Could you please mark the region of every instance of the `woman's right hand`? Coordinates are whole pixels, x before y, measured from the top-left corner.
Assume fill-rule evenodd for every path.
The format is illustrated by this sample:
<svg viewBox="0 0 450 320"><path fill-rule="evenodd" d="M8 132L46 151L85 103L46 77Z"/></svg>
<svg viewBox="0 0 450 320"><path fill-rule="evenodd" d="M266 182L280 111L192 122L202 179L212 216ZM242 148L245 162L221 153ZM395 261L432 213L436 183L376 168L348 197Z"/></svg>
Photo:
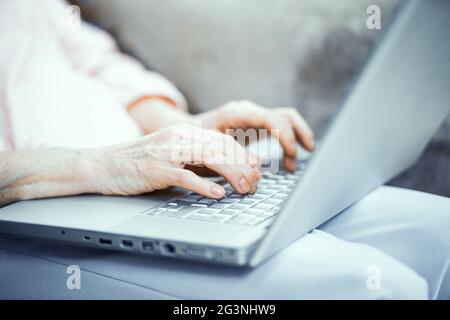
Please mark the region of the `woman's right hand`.
<svg viewBox="0 0 450 320"><path fill-rule="evenodd" d="M180 124L150 134L130 143L99 149L91 154L91 163L88 174L92 175L91 181L95 181L95 190L101 194L114 195L134 195L167 188L172 186L181 187L211 198L222 198L226 192L222 186L199 176L186 167L205 167L215 172L226 179L236 191L243 194L256 191L257 183L261 176L259 164L257 157L247 154L242 146L237 143L232 137L213 130L207 130L184 124Z"/></svg>

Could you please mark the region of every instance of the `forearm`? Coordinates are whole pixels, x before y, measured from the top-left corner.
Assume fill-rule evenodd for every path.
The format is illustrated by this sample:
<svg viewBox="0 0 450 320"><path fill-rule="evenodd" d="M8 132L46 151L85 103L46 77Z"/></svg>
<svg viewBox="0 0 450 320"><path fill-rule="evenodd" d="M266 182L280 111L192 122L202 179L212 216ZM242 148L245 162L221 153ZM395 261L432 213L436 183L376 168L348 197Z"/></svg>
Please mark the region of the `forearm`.
<svg viewBox="0 0 450 320"><path fill-rule="evenodd" d="M145 134L151 133L163 128L182 122L187 123L191 122L191 116L186 112L176 109L175 107L164 101L159 99L147 99L129 108L129 114L136 122Z"/></svg>
<svg viewBox="0 0 450 320"><path fill-rule="evenodd" d="M19 151L13 152L0 152L0 207L16 201L22 200L70 195L96 192L96 188L93 182L92 156L81 150L75 150L57 148L53 149Z"/></svg>

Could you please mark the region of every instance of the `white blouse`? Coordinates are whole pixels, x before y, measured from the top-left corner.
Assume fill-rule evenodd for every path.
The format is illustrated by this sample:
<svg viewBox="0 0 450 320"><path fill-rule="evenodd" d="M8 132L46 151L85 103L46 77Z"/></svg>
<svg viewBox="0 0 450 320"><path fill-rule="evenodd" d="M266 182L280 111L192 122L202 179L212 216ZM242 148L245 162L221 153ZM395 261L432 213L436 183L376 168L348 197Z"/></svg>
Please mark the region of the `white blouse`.
<svg viewBox="0 0 450 320"><path fill-rule="evenodd" d="M131 58L119 52L114 41L108 34L97 28L82 22L79 28L75 28L68 14L68 4L60 0L16 0L12 1L0 0L0 150L15 150L55 146L72 147L97 147L124 142L141 135L141 131L126 111L126 107L141 96L151 95L167 97L175 102L181 108L186 108L186 102L183 96L169 81L159 74L145 70L143 66Z"/></svg>

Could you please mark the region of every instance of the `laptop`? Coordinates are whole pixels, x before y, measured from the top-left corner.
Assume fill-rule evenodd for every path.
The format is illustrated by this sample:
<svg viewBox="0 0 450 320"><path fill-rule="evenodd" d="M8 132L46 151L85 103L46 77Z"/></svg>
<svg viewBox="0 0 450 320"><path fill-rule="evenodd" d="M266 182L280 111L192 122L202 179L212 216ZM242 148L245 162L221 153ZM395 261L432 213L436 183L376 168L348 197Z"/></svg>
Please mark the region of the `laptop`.
<svg viewBox="0 0 450 320"><path fill-rule="evenodd" d="M255 266L334 216L413 164L446 117L450 108L450 42L447 34L450 29L450 0L417 1L406 2L381 43L356 81L352 90L319 147L312 157L299 159L297 171L291 174L284 171L264 172L256 194L239 195L223 180L227 195L222 200L213 200L185 190L173 188L137 197L117 197L88 195L17 202L0 210L0 234L38 239L152 255L239 266Z"/></svg>

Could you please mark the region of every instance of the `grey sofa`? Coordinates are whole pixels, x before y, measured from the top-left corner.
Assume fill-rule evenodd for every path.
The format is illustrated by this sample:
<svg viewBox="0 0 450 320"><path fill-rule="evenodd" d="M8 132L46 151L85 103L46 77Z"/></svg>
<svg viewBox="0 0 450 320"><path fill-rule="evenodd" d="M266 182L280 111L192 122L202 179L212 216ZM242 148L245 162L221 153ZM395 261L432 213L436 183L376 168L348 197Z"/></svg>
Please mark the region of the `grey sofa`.
<svg viewBox="0 0 450 320"><path fill-rule="evenodd" d="M182 90L189 100L192 111L199 112L215 107L228 100L246 98L267 106L297 106L320 136L332 118L351 86L351 80L363 65L378 39L383 35L401 2L397 0L357 0L341 2L330 0L245 0L189 1L175 0L164 2L153 0L97 0L84 2L91 18L95 18L95 22L114 34L123 48L136 56L149 67L166 75ZM450 116L428 147L418 163L406 173L389 183L395 185L450 196ZM369 30L366 26L366 7L371 4L378 4L381 8L383 30Z"/></svg>

